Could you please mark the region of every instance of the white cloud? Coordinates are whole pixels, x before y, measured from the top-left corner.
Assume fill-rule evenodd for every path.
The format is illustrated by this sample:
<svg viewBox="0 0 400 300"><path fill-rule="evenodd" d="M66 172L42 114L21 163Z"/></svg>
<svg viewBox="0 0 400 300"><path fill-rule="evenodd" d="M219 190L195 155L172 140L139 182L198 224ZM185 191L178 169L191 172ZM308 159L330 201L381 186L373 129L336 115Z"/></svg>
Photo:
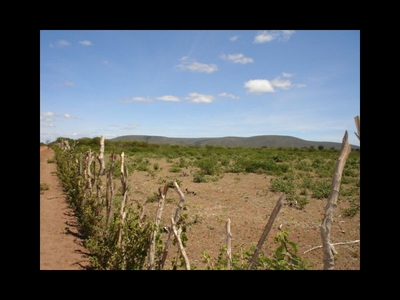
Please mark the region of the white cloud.
<svg viewBox="0 0 400 300"><path fill-rule="evenodd" d="M48 128L53 127L55 127L55 125L51 123L42 123L44 124L40 124L40 127Z"/></svg>
<svg viewBox="0 0 400 300"><path fill-rule="evenodd" d="M276 38L276 34L275 34L271 32L265 31L261 31L263 32L258 33L254 39L254 43L263 43L271 41Z"/></svg>
<svg viewBox="0 0 400 300"><path fill-rule="evenodd" d="M270 81L265 79L258 79L246 81L244 85L247 90L248 93L260 93L275 92L274 88L278 88L286 90L290 88L295 87L301 88L307 86L304 84L292 84L291 80L286 79L282 79L280 78L282 77L278 76L277 77ZM283 77L292 77L293 75L294 74L286 73L282 73Z"/></svg>
<svg viewBox="0 0 400 300"><path fill-rule="evenodd" d="M227 54L229 55L223 54L220 56L222 59L231 61L234 63L239 63L243 64L250 63L254 62L253 58L245 57L243 54L239 53L237 54Z"/></svg>
<svg viewBox="0 0 400 300"><path fill-rule="evenodd" d="M271 83L267 80L263 79L253 79L255 80L250 80L246 82L245 82L244 86L247 90L248 93L255 93L257 94L271 92L271 93L275 92L273 87Z"/></svg>
<svg viewBox="0 0 400 300"><path fill-rule="evenodd" d="M46 112L41 112L40 115L40 127L47 128L56 127L54 124L55 120L56 122L55 118L56 118L77 119L79 119L78 118L67 113L63 114L56 114L53 112L48 111Z"/></svg>
<svg viewBox="0 0 400 300"><path fill-rule="evenodd" d="M181 63L176 67L178 67L184 70L188 70L193 72L197 72L212 73L218 70L217 66L214 64L207 64L201 63L194 61L189 60L188 57L184 57L180 59Z"/></svg>
<svg viewBox="0 0 400 300"><path fill-rule="evenodd" d="M104 65L105 64L106 64L110 63L106 60L103 60Z"/></svg>
<svg viewBox="0 0 400 300"><path fill-rule="evenodd" d="M238 39L240 37L238 36L232 36L234 37L230 37L230 41L234 41Z"/></svg>
<svg viewBox="0 0 400 300"><path fill-rule="evenodd" d="M42 117L51 117L55 115L53 112L44 112L39 115Z"/></svg>
<svg viewBox="0 0 400 300"><path fill-rule="evenodd" d="M169 95L165 95L165 96L158 97L155 99L165 101L179 102L181 100L177 97Z"/></svg>
<svg viewBox="0 0 400 300"><path fill-rule="evenodd" d="M293 30L274 30L270 31L266 30L258 33L255 37L253 42L256 43L262 43L269 42L273 40L277 39L280 41L287 41L295 31Z"/></svg>
<svg viewBox="0 0 400 300"><path fill-rule="evenodd" d="M282 33L281 39L285 41L287 41L291 36L291 35L295 33L295 31L293 30L283 30Z"/></svg>
<svg viewBox="0 0 400 300"><path fill-rule="evenodd" d="M149 97L134 97L130 99L126 99L124 102L126 103L137 102L152 102L152 99Z"/></svg>
<svg viewBox="0 0 400 300"><path fill-rule="evenodd" d="M283 77L291 77L294 75L289 73L284 72L282 73Z"/></svg>
<svg viewBox="0 0 400 300"><path fill-rule="evenodd" d="M238 99L241 98L232 94L229 94L225 92L221 93L217 96L232 98L233 99Z"/></svg>
<svg viewBox="0 0 400 300"><path fill-rule="evenodd" d="M291 86L291 81L289 80L281 80L281 79L278 75L278 77L271 81L272 86L277 87L283 89L289 89Z"/></svg>
<svg viewBox="0 0 400 300"><path fill-rule="evenodd" d="M87 40L83 40L85 41L79 41L80 44L85 46L89 46L93 45L91 41Z"/></svg>
<svg viewBox="0 0 400 300"><path fill-rule="evenodd" d="M71 44L68 41L64 40L60 40L54 44L51 43L49 46L53 48L54 47L61 47L68 46Z"/></svg>
<svg viewBox="0 0 400 300"><path fill-rule="evenodd" d="M50 120L49 117L58 118L65 118L72 119L76 119L78 118L67 113L63 114L56 114L53 112L47 111L49 112L44 112L40 113L40 117L41 121L43 119Z"/></svg>
<svg viewBox="0 0 400 300"><path fill-rule="evenodd" d="M212 103L214 99L214 97L210 95L201 94L197 93L190 93L186 98L190 100L190 102L199 103Z"/></svg>
<svg viewBox="0 0 400 300"><path fill-rule="evenodd" d="M294 84L289 80L282 80L279 76L270 82L275 87L277 87L283 89L288 89L293 87L302 88L307 86L304 84ZM288 78L295 76L293 74L285 72L284 73L283 71L282 76Z"/></svg>

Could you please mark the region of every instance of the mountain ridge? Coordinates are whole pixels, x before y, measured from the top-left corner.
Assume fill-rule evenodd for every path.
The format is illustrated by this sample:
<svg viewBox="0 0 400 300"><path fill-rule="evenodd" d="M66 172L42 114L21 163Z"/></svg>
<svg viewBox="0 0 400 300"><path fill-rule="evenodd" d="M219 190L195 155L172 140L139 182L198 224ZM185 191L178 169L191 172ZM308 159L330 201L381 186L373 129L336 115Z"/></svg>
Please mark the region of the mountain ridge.
<svg viewBox="0 0 400 300"><path fill-rule="evenodd" d="M342 143L323 141L313 141L305 140L291 136L275 135L261 135L246 137L229 136L221 137L211 137L189 138L181 138L161 136L141 135L123 135L109 140L112 141L130 141L147 142L153 144L185 145L198 146L210 145L214 146L237 147L282 147L305 148L322 146L327 149L332 148L337 149L341 149ZM350 145L354 149L360 149L360 146L354 145Z"/></svg>

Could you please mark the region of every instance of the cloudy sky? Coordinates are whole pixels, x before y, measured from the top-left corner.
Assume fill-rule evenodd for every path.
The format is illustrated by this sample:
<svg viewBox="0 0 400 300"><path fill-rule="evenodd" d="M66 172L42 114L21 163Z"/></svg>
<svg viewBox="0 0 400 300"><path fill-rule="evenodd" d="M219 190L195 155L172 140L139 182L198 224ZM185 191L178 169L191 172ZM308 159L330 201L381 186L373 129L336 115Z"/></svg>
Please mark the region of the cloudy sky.
<svg viewBox="0 0 400 300"><path fill-rule="evenodd" d="M259 135L285 135L312 141L341 142L346 130L349 134L349 144L358 145L354 117L360 114L360 30L269 30L256 30L41 30L40 36L40 142L54 141L57 137L79 138L104 136L108 139L124 135L152 135L172 137L217 137L234 136L247 137Z"/></svg>

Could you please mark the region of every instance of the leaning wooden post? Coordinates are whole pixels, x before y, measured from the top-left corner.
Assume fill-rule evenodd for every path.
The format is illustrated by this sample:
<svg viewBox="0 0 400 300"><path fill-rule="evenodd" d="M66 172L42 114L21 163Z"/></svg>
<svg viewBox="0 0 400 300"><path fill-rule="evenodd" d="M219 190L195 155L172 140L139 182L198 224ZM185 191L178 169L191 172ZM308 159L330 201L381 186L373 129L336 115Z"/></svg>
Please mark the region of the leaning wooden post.
<svg viewBox="0 0 400 300"><path fill-rule="evenodd" d="M122 152L121 157L121 181L123 193L123 199L121 203L120 212L120 223L119 227L118 236L117 246L121 248L122 253L124 253L124 243L122 239L123 236L124 224L127 213L125 210L125 207L128 201L128 173L127 168L124 164L124 152ZM121 269L125 269L126 263L126 258L124 255Z"/></svg>
<svg viewBox="0 0 400 300"><path fill-rule="evenodd" d="M227 242L227 267L229 271L231 268L232 258L231 245L231 241L232 235L230 230L230 226L231 222L229 218L228 217L226 224Z"/></svg>
<svg viewBox="0 0 400 300"><path fill-rule="evenodd" d="M85 164L85 173L87 181L87 188L91 195L92 189L92 180L91 165L93 160L93 156L90 148L87 152Z"/></svg>
<svg viewBox="0 0 400 300"><path fill-rule="evenodd" d="M156 248L156 241L157 233L159 229L159 225L160 223L165 201L167 190L168 192L168 185L167 183L164 187L163 192L160 187L158 190L158 200L159 198L158 205L156 215L155 224L155 228L151 235L150 242L149 256L148 263L148 269L150 270L154 270L155 265L154 264Z"/></svg>
<svg viewBox="0 0 400 300"><path fill-rule="evenodd" d="M337 200L339 195L340 186L342 174L346 161L351 151L351 147L348 142L348 134L346 130L342 143L342 146L339 158L338 159L336 165L332 182L332 186L330 194L325 209L325 215L320 226L322 240L323 250L323 254L324 270L334 270L334 254L337 253L334 247L331 243L330 238L331 226L333 219L333 211L337 204Z"/></svg>
<svg viewBox="0 0 400 300"><path fill-rule="evenodd" d="M357 134L356 132L355 134L360 141L360 115L359 117L358 115L354 118L357 130Z"/></svg>
<svg viewBox="0 0 400 300"><path fill-rule="evenodd" d="M120 168L121 178L123 177L124 169L124 152L122 152L121 155L121 164Z"/></svg>
<svg viewBox="0 0 400 300"><path fill-rule="evenodd" d="M80 153L79 156L79 176L84 174L85 162L84 154L82 153Z"/></svg>
<svg viewBox="0 0 400 300"><path fill-rule="evenodd" d="M121 203L120 212L120 224L118 238L118 246L120 246L122 241L122 236L125 218L126 217L125 206L128 200L128 192L127 177L128 179L127 169L124 165L124 152L122 152L121 157L121 181L123 192L123 199Z"/></svg>
<svg viewBox="0 0 400 300"><path fill-rule="evenodd" d="M112 211L112 203L114 195L114 190L113 183L112 179L113 179L114 166L115 160L115 154L113 151L111 154L111 162L109 172L107 176L106 189L106 229L108 226L109 222Z"/></svg>
<svg viewBox="0 0 400 300"><path fill-rule="evenodd" d="M277 202L273 211L269 219L262 235L257 245L251 261L249 264L248 269L249 270L253 269L254 265L257 263L259 255L261 251L262 246L269 232L272 227L273 223L281 208L284 200L286 196L287 195L283 194L282 195Z"/></svg>
<svg viewBox="0 0 400 300"><path fill-rule="evenodd" d="M101 176L105 174L105 170L104 153L104 136L101 136L100 141L100 153L98 157L100 164L99 176Z"/></svg>
<svg viewBox="0 0 400 300"><path fill-rule="evenodd" d="M180 197L180 201L176 210L175 215L173 220L175 224L178 222L180 216L180 212L182 211L185 199L185 197L179 186L175 180L174 184L175 188ZM172 226L171 224L171 226L167 240L165 244L164 250L162 258L160 262L160 269L163 269L168 253L169 244L173 233Z"/></svg>
<svg viewBox="0 0 400 300"><path fill-rule="evenodd" d="M180 252L185 262L185 266L186 270L190 270L190 263L187 255L180 237L180 234L182 230L180 227L179 230L177 230L176 225L173 218L171 216L171 228L175 237L177 241Z"/></svg>

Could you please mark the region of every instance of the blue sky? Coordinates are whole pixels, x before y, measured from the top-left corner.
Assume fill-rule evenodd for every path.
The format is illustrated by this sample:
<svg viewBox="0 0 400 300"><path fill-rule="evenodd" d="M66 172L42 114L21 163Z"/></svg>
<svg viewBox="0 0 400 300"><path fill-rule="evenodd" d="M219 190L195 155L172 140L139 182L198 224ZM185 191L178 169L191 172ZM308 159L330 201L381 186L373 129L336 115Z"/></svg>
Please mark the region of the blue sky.
<svg viewBox="0 0 400 300"><path fill-rule="evenodd" d="M234 136L247 137L259 135L285 135L312 141L341 142L346 130L349 134L349 144L360 145L355 133L354 117L360 114L360 30L106 30L40 30L40 142L53 141L59 137L78 138L104 136L108 139L124 135L152 135L172 137L217 137Z"/></svg>

